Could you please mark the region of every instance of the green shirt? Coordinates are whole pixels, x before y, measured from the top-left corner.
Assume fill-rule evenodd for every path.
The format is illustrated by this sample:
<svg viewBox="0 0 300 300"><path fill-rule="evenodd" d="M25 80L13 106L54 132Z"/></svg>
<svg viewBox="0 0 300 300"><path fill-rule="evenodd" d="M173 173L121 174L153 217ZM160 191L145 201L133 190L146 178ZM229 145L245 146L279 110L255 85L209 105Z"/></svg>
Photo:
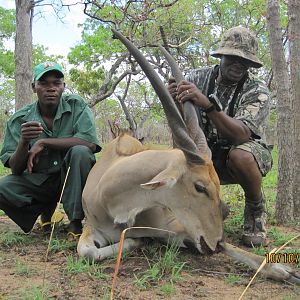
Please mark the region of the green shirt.
<svg viewBox="0 0 300 300"><path fill-rule="evenodd" d="M0 154L0 158L3 164L8 167L8 162L11 156L15 151L19 142L21 133L21 124L28 121L39 121L44 129L43 133L38 138L30 141L30 148L38 139L53 138L66 138L75 137L97 145L96 152L100 151L101 147L97 138L93 114L85 101L80 96L71 94L64 94L61 98L53 123L52 130L49 130L40 115L37 102L28 105L18 111L11 117L7 123L3 147ZM59 172L67 150L63 151L53 149L45 148L40 155L38 163L34 164L33 170L33 174L28 174L25 170L24 176L30 178L33 183L40 184L48 178L52 174Z"/></svg>

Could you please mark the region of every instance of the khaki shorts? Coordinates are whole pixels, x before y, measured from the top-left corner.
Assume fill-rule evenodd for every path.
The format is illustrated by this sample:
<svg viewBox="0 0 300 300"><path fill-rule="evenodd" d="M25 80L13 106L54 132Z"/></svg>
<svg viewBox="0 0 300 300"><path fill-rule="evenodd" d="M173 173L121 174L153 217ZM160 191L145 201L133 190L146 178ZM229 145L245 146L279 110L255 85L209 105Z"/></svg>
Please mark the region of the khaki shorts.
<svg viewBox="0 0 300 300"><path fill-rule="evenodd" d="M273 161L270 150L266 146L255 141L251 141L240 145L235 146L221 147L214 147L212 150L212 158L214 166L217 172L221 182L221 184L237 183L231 175L227 167L228 153L234 149L240 149L252 153L257 163L259 169L263 177L271 170Z"/></svg>

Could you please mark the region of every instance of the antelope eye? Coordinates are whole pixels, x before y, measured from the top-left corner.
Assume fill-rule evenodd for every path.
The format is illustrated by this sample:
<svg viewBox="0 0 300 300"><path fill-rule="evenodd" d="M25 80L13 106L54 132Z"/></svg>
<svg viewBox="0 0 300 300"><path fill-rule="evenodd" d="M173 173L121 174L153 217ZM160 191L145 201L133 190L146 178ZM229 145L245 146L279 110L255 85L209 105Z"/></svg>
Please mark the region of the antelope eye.
<svg viewBox="0 0 300 300"><path fill-rule="evenodd" d="M206 193L204 194L208 195L207 189L202 185L197 183L193 184L195 185L195 188L197 192L202 193Z"/></svg>

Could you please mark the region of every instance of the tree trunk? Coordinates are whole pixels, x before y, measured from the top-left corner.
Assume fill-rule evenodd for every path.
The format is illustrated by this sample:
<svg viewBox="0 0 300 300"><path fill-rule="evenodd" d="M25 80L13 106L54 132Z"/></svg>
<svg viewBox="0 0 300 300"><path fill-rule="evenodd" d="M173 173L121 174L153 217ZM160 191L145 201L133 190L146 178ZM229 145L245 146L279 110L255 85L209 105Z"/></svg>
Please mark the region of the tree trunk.
<svg viewBox="0 0 300 300"><path fill-rule="evenodd" d="M293 159L293 112L291 108L290 79L289 78L287 64L285 59L282 41L282 31L280 23L279 6L278 0L268 0L268 27L273 70L277 93L277 103L278 121L277 125L278 139L278 184L277 191L276 216L278 223L284 223L293 221L294 217L293 186L293 169L295 162Z"/></svg>
<svg viewBox="0 0 300 300"><path fill-rule="evenodd" d="M290 62L291 81L293 110L294 114L294 158L294 178L293 189L294 211L294 219L300 219L300 153L300 120L299 116L300 108L300 73L299 69L300 63L300 31L299 33L300 25L300 4L299 0L289 0L288 3L289 29Z"/></svg>
<svg viewBox="0 0 300 300"><path fill-rule="evenodd" d="M32 101L32 91L31 87L32 75L32 41L31 18L31 12L33 8L33 0L15 0L16 10L16 29L15 52L15 61L16 65L15 80L16 82L15 105L16 111Z"/></svg>

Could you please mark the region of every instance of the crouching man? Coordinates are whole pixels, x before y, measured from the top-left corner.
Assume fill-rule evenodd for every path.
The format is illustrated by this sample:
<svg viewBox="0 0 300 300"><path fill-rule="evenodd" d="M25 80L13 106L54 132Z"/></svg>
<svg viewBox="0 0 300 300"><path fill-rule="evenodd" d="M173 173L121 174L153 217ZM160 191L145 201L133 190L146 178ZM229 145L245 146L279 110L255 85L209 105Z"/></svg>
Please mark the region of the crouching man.
<svg viewBox="0 0 300 300"><path fill-rule="evenodd" d="M12 174L0 179L0 207L25 233L30 232L39 216L41 221L41 227L45 229L51 224L51 217L57 205L68 168L70 167L69 173L62 199L62 203L69 220L68 233L75 236L82 233L82 220L84 216L81 200L81 195L89 172L95 162L94 152L99 152L101 148L97 139L94 121L92 113L88 106L80 96L63 94L65 86L63 68L55 62L46 62L35 66L32 87L37 96L38 100L16 112L7 123L4 142L0 157L4 166L11 168Z"/></svg>

